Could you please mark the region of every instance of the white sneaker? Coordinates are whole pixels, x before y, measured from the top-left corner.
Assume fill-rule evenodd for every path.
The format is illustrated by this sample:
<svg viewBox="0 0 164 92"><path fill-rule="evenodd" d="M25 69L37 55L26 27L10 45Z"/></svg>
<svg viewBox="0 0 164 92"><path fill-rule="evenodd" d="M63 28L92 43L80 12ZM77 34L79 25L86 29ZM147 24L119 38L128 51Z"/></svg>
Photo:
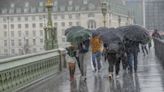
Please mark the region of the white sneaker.
<svg viewBox="0 0 164 92"><path fill-rule="evenodd" d="M112 79L113 78L112 73L109 73L109 79Z"/></svg>

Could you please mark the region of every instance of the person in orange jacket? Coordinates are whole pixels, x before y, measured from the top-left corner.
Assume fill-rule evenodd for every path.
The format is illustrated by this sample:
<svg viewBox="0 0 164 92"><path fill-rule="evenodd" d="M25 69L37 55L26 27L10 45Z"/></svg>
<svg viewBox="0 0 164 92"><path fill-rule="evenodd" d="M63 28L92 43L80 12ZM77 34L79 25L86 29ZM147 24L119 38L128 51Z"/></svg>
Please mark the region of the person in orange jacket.
<svg viewBox="0 0 164 92"><path fill-rule="evenodd" d="M97 36L93 36L91 39L90 44L91 42L92 54L92 60L94 68L95 73L97 70L97 68L99 72L101 68L101 61L100 63L101 56L102 44L103 44L102 40L101 40L99 35L95 35ZM96 64L96 62L97 62L97 63Z"/></svg>

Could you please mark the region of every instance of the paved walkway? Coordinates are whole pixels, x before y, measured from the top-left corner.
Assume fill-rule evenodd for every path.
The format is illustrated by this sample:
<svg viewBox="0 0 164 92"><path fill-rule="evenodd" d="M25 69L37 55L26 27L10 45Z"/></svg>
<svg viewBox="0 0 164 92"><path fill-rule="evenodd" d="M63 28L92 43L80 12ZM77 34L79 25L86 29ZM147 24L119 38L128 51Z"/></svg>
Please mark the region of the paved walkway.
<svg viewBox="0 0 164 92"><path fill-rule="evenodd" d="M77 67L76 76L76 80L72 82L69 81L68 72L66 69L63 73L59 74L61 75L54 76L45 81L40 82L34 85L29 87L19 91L22 92L164 92L164 70L161 66L157 58L155 57L153 48L152 48L149 55L144 57L142 53L139 54L139 61L138 68L138 72L137 74L129 75L129 74L122 71L120 73L120 78L116 79L115 77L114 80L110 81L107 76L108 72L107 71L108 63L104 62L103 65L104 65L102 70L101 73L93 73L89 62L88 66L87 76L87 80L86 82L82 80L81 81L80 74L78 69Z"/></svg>

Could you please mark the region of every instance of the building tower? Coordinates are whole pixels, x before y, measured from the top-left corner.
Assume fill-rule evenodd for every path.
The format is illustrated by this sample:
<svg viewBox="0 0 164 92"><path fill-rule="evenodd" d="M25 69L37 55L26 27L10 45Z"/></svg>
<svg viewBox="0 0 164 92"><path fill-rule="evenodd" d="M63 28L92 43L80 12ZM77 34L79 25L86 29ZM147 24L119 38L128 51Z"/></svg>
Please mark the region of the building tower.
<svg viewBox="0 0 164 92"><path fill-rule="evenodd" d="M57 32L55 31L57 31L55 27L53 27L52 22L52 10L53 4L52 0L47 0L46 7L48 11L48 20L47 25L44 29L45 33L45 50L49 50L54 49L58 47L57 42Z"/></svg>

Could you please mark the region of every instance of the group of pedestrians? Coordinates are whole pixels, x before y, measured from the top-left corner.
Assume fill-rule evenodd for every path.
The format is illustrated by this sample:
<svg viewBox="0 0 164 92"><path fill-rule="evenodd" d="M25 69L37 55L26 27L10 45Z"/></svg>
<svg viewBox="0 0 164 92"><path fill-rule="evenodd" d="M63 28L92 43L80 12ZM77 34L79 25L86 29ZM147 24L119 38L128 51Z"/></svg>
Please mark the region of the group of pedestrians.
<svg viewBox="0 0 164 92"><path fill-rule="evenodd" d="M109 78L111 79L113 76L114 70L114 66L116 70L116 76L119 77L120 65L121 61L122 62L123 68L126 72L128 69L129 73L137 73L138 56L139 50L140 52L139 46L141 42L137 41L133 41L125 38L123 41L124 42L114 43L110 44L110 45L117 46L118 46L118 50L115 50L110 48L109 44L103 43L99 35L95 35L91 37L93 38L88 38L88 39L75 45L76 44L71 44L71 46L67 48L66 48L68 53L67 58L68 63L70 72L70 80L73 80L75 71L76 63L77 62L81 75L82 79L86 80L87 79L86 75L87 71L88 57L90 53L89 53L91 50L92 54L92 63L94 68L94 72L101 72L101 67L102 69L101 63L101 59L102 57L106 58L103 60L108 61L109 65L108 72L109 70ZM142 49L143 53L147 53L148 55L148 49L147 51L146 45L142 45ZM155 37L160 37L159 33L155 30L155 31L152 36ZM150 46L148 47L151 47L151 43L149 43ZM113 45L116 44L118 45Z"/></svg>

